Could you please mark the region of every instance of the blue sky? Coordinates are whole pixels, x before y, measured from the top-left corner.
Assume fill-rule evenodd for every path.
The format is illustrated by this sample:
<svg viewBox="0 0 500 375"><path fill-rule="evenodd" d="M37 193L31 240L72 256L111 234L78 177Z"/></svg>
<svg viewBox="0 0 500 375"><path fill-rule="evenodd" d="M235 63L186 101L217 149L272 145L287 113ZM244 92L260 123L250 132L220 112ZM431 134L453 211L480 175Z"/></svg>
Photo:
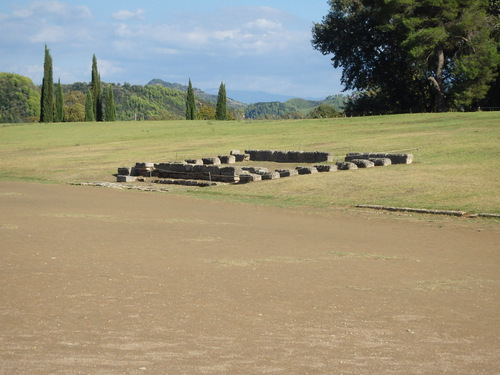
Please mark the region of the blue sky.
<svg viewBox="0 0 500 375"><path fill-rule="evenodd" d="M98 0L20 0L10 1L0 0L0 71L20 74L30 77L36 85L41 83L43 72L44 45L48 44L53 60L54 79L60 78L62 83L90 82L92 54L96 55L102 82L143 84L155 78L186 84L190 77L194 86L204 90L217 88L223 80L229 93L233 90L261 91L290 96L321 98L341 92L340 71L333 68L328 57L313 49L310 41L313 22L320 22L330 9L327 0L256 0L252 1L230 0L122 0L118 1Z"/></svg>

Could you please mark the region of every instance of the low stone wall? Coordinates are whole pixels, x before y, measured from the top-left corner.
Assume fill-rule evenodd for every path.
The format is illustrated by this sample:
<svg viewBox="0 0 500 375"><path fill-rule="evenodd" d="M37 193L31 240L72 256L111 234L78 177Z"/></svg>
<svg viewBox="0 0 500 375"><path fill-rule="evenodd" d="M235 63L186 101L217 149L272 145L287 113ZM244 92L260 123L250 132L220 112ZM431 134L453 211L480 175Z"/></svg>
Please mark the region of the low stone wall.
<svg viewBox="0 0 500 375"><path fill-rule="evenodd" d="M397 153L359 153L356 152L352 153L348 153L345 158L346 163L355 159L365 159L369 160L374 159L390 159L392 164L411 164L413 161L413 154Z"/></svg>
<svg viewBox="0 0 500 375"><path fill-rule="evenodd" d="M332 153L316 151L292 151L270 150L245 150L245 154L248 154L251 161L265 161L285 163L310 163L333 162L333 155Z"/></svg>

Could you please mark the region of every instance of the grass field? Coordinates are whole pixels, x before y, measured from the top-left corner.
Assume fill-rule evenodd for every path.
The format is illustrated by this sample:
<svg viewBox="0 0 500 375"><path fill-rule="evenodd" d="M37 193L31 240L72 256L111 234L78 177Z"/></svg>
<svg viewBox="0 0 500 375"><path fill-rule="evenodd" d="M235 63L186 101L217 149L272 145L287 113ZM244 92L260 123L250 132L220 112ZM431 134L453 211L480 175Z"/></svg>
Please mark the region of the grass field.
<svg viewBox="0 0 500 375"><path fill-rule="evenodd" d="M281 206L307 206L319 209L348 207L359 204L376 204L406 207L459 210L477 213L483 212L500 214L500 112L480 112L471 113L420 114L315 120L240 122L195 121L38 124L6 124L0 127L0 155L2 162L0 180L18 180L57 183L92 181L113 181L118 166L132 166L137 162L162 162L228 154L231 149L260 149L322 151L332 152L340 161L349 152L409 152L414 154L414 164L326 173L241 185L229 185L210 188L195 188L172 190L172 194L187 194L203 197Z"/></svg>

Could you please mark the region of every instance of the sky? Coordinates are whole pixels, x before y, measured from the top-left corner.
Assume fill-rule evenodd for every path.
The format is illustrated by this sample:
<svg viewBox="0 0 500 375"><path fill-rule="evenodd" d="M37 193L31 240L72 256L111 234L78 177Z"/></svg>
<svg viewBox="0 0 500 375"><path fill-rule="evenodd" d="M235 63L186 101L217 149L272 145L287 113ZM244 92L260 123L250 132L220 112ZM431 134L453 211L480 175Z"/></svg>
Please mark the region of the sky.
<svg viewBox="0 0 500 375"><path fill-rule="evenodd" d="M63 83L90 82L92 58L96 54L101 81L106 82L144 85L156 77L168 82L186 84L190 78L194 87L207 91L219 87L221 81L225 83L228 94L232 91L258 91L303 98L320 98L341 93L340 71L333 68L329 56L324 56L311 45L313 23L322 21L329 11L328 0L118 0L0 0L0 72L16 73L31 78L36 85L42 84L44 52L46 44L53 59L53 77Z"/></svg>

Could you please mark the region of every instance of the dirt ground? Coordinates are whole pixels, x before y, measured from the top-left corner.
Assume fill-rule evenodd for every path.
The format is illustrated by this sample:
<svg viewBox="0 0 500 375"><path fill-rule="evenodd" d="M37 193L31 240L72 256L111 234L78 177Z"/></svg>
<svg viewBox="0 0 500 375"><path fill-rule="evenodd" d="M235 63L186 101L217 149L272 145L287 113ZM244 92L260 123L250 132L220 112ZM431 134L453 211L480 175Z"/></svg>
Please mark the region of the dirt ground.
<svg viewBox="0 0 500 375"><path fill-rule="evenodd" d="M500 226L470 219L419 219L376 212L334 212L326 214L309 214L275 208L200 200L163 193L112 190L104 188L0 182L0 374L446 374L500 374L500 321L499 306Z"/></svg>

